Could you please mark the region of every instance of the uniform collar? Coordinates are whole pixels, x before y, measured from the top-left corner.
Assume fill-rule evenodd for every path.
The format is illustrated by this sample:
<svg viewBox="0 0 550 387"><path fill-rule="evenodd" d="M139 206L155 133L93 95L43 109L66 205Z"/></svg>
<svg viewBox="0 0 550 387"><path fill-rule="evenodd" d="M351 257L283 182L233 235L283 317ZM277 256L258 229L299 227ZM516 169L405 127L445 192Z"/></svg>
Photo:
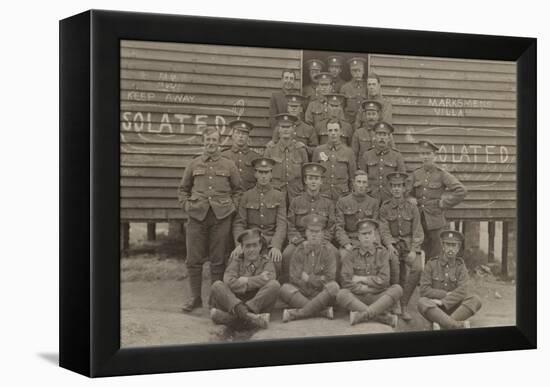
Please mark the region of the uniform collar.
<svg viewBox="0 0 550 387"><path fill-rule="evenodd" d="M269 192L272 188L271 184L267 184L266 186L261 186L258 184L256 184L256 190L259 192L264 193Z"/></svg>
<svg viewBox="0 0 550 387"><path fill-rule="evenodd" d="M383 155L389 153L390 149L390 147L388 147L384 149L380 149L375 147L375 151L377 155Z"/></svg>
<svg viewBox="0 0 550 387"><path fill-rule="evenodd" d="M331 150L335 150L338 151L342 147L342 143L341 141L337 142L339 143L333 144L329 142L326 143L328 148Z"/></svg>
<svg viewBox="0 0 550 387"><path fill-rule="evenodd" d="M216 161L220 159L221 155L219 151L219 149L217 152L211 155L209 154L205 151L202 156L201 155L203 161L210 161L208 160Z"/></svg>
<svg viewBox="0 0 550 387"><path fill-rule="evenodd" d="M352 196L356 199L360 201L362 201L366 199L368 195L367 193L361 194L356 193L358 192L352 191Z"/></svg>
<svg viewBox="0 0 550 387"><path fill-rule="evenodd" d="M435 165L427 166L423 165L422 168L427 172L433 172L437 170L437 166L434 164Z"/></svg>
<svg viewBox="0 0 550 387"><path fill-rule="evenodd" d="M396 208L397 207L401 204L403 204L406 200L405 198L397 199L396 199L392 197L390 200L390 204L392 208Z"/></svg>
<svg viewBox="0 0 550 387"><path fill-rule="evenodd" d="M375 247L374 245L369 248L364 248L363 246L359 246L359 251L362 256L373 256L376 249L376 245Z"/></svg>
<svg viewBox="0 0 550 387"><path fill-rule="evenodd" d="M292 140L289 142L288 146L284 145L282 141L280 140L278 143L279 148L284 151L284 150L288 148L289 150L293 148L294 146L294 141Z"/></svg>
<svg viewBox="0 0 550 387"><path fill-rule="evenodd" d="M240 147L238 145L234 144L231 147L231 151L235 152L233 153L241 152L245 153L245 154L249 152L249 146L245 144L244 146Z"/></svg>
<svg viewBox="0 0 550 387"><path fill-rule="evenodd" d="M438 258L441 266L455 266L458 259L458 257L455 257L454 262L452 262L446 258L444 254L440 254L442 255Z"/></svg>
<svg viewBox="0 0 550 387"><path fill-rule="evenodd" d="M307 189L305 192L305 196L306 195L308 199L313 200L315 200L321 197L321 195L320 191L314 196L309 193Z"/></svg>

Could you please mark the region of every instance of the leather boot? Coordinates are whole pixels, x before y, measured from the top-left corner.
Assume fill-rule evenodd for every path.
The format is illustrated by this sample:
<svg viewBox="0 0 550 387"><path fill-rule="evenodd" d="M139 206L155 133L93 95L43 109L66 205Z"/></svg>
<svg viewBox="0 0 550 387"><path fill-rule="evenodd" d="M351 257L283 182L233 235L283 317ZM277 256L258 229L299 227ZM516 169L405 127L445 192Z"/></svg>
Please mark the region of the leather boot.
<svg viewBox="0 0 550 387"><path fill-rule="evenodd" d="M235 316L229 313L222 310L216 308L212 308L210 311L210 316L212 320L215 324L222 325L231 325L235 324L236 320L237 320Z"/></svg>
<svg viewBox="0 0 550 387"><path fill-rule="evenodd" d="M189 269L189 279L190 299L183 305L182 310L184 312L190 312L197 308L202 307L201 291L202 281L202 269L192 268L194 269Z"/></svg>
<svg viewBox="0 0 550 387"><path fill-rule="evenodd" d="M426 310L425 314L427 319L432 322L438 323L442 328L447 329L456 329L463 328L464 324L455 320L441 309L437 307L433 307Z"/></svg>
<svg viewBox="0 0 550 387"><path fill-rule="evenodd" d="M460 305L451 315L452 318L457 321L464 321L471 317L474 313L467 307L463 305Z"/></svg>
<svg viewBox="0 0 550 387"><path fill-rule="evenodd" d="M370 305L368 306L370 317L370 319L382 314L391 308L394 303L394 301L392 297L386 294L384 294L375 301Z"/></svg>
<svg viewBox="0 0 550 387"><path fill-rule="evenodd" d="M365 310L367 311L351 311L350 314L350 325L354 325L358 324L362 322L368 322L369 320L369 310Z"/></svg>
<svg viewBox="0 0 550 387"><path fill-rule="evenodd" d="M373 320L383 324L391 326L393 328L397 328L398 322L398 318L395 314L387 313L383 313L374 317Z"/></svg>
<svg viewBox="0 0 550 387"><path fill-rule="evenodd" d="M324 309L328 307L331 302L333 298L328 291L325 289L322 291L299 310L299 315L304 316L301 318L309 317L317 315Z"/></svg>

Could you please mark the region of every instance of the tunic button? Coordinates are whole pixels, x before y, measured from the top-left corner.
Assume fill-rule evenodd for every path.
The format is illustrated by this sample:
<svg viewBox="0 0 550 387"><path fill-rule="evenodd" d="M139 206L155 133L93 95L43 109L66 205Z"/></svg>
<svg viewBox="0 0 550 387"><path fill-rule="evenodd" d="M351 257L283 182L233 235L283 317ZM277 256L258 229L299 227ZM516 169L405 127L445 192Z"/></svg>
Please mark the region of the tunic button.
<svg viewBox="0 0 550 387"><path fill-rule="evenodd" d="M208 200L211 200L213 198L209 197L208 196Z"/></svg>
<svg viewBox="0 0 550 387"><path fill-rule="evenodd" d="M208 189L212 189L212 187L208 187Z"/></svg>
<svg viewBox="0 0 550 387"><path fill-rule="evenodd" d="M262 214L259 215L262 217L264 217L264 215Z"/></svg>
<svg viewBox="0 0 550 387"><path fill-rule="evenodd" d="M212 176L209 176L209 179L212 179Z"/></svg>

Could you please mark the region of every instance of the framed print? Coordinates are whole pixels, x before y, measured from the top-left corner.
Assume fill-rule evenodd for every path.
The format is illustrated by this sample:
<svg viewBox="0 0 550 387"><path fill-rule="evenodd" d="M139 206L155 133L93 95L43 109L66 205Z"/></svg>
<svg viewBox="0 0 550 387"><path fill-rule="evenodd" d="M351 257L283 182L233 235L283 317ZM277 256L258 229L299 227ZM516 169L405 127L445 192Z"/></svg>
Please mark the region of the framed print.
<svg viewBox="0 0 550 387"><path fill-rule="evenodd" d="M60 22L60 144L61 151L60 366L91 376L136 374L536 348L536 39L524 38L101 11L89 11Z"/></svg>

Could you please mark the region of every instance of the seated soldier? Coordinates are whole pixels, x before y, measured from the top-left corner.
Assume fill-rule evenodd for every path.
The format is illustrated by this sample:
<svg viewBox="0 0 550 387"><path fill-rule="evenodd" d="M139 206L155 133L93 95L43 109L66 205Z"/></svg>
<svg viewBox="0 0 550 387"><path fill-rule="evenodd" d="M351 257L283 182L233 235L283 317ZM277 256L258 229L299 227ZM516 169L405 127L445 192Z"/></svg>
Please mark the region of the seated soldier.
<svg viewBox="0 0 550 387"><path fill-rule="evenodd" d="M440 233L443 254L430 260L425 267L420 280L420 293L421 297L418 302L418 310L427 320L433 323L433 329L449 329L470 328L469 318L475 314L482 306L480 297L471 293L468 289L469 278L467 269L462 258L458 257L464 238L462 234L457 231L447 230Z"/></svg>
<svg viewBox="0 0 550 387"><path fill-rule="evenodd" d="M403 296L401 300L401 318L406 321L410 321L412 317L406 310L411 297L418 284L422 271L423 254L421 247L424 236L421 224L418 208L404 197L405 185L409 175L399 172L391 172L386 175L392 197L380 206L380 231L382 243L390 252L390 284L399 283L403 289Z"/></svg>
<svg viewBox="0 0 550 387"><path fill-rule="evenodd" d="M306 240L297 247L292 257L290 265L290 282L283 285L280 290L280 298L292 308L283 310L283 322L318 316L333 319L333 305L340 286L335 282L336 268L336 254L334 248L330 249L324 238L324 230L327 221L325 217L315 214L310 214L303 219L306 226Z"/></svg>
<svg viewBox="0 0 550 387"><path fill-rule="evenodd" d="M210 301L212 308L209 315L216 324L233 325L240 323L249 328L267 328L270 317L269 312L276 302L280 288L279 284L275 279L275 270L273 262L264 254L266 243L258 229L249 229L242 232L236 240L242 245L243 254L232 260L224 274L223 281L217 281L212 284Z"/></svg>
<svg viewBox="0 0 550 387"><path fill-rule="evenodd" d="M388 312L402 295L402 288L398 284L390 285L389 252L378 243L378 222L373 219L368 218L357 221L359 245L354 246L351 252L342 259L341 280L342 287L337 296L337 304L350 311L350 324L354 325L361 322L367 322L373 320L395 327L397 326L397 316Z"/></svg>

